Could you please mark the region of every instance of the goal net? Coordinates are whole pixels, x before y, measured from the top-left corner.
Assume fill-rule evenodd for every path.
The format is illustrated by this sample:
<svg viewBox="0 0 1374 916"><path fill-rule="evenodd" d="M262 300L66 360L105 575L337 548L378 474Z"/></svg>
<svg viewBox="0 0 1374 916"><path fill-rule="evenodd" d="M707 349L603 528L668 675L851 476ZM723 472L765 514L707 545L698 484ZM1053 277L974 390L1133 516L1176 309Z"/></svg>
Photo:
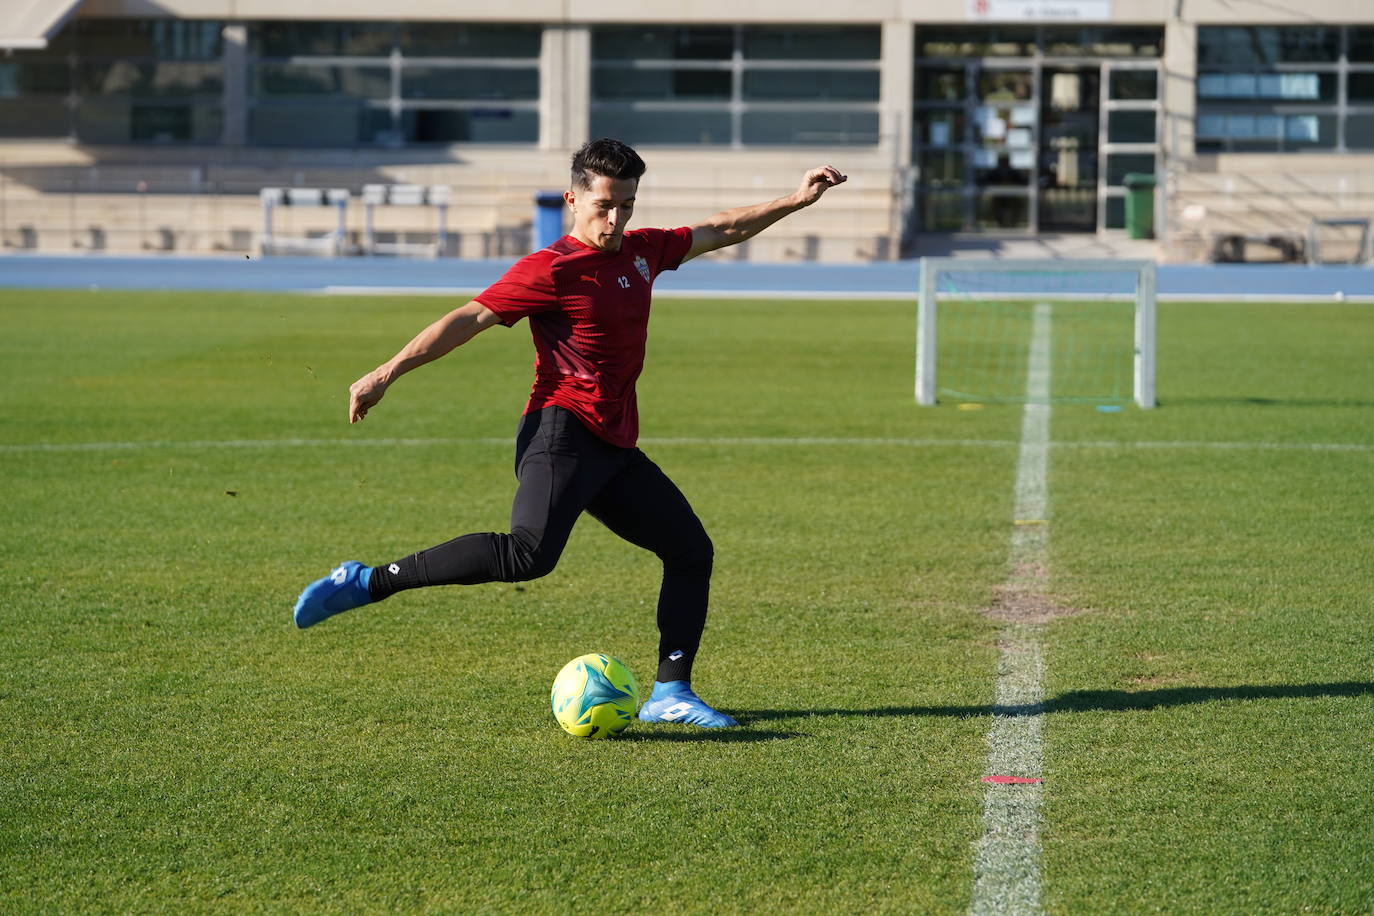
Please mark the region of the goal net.
<svg viewBox="0 0 1374 916"><path fill-rule="evenodd" d="M938 400L1023 402L1044 397L1058 402L1134 403L1146 408L1155 406L1155 264L1150 261L1104 260L1017 260L922 258L918 315L916 398L921 405L934 405ZM1028 394L1027 373L1032 346L1049 347L1050 383Z"/></svg>

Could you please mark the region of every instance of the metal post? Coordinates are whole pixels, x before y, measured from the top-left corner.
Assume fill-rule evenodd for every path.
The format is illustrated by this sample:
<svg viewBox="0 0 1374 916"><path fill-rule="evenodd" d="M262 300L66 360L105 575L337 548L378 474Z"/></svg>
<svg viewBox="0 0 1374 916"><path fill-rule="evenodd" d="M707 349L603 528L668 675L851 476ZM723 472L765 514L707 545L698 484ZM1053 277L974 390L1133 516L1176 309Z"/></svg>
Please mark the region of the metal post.
<svg viewBox="0 0 1374 916"><path fill-rule="evenodd" d="M336 209L338 219L334 239L332 254L337 256L343 253L346 236L346 208L348 191L344 190L340 192L329 192Z"/></svg>
<svg viewBox="0 0 1374 916"><path fill-rule="evenodd" d="M443 257L447 249L447 218L448 202L446 197L438 203L438 226L435 250L435 258Z"/></svg>
<svg viewBox="0 0 1374 916"><path fill-rule="evenodd" d="M148 188L146 180L139 180L136 185L136 189L138 193L139 207L139 220L138 225L139 245L140 249L148 249L146 230L146 193Z"/></svg>
<svg viewBox="0 0 1374 916"><path fill-rule="evenodd" d="M365 255L375 255L375 204L373 200L365 195L364 208L364 238L363 249Z"/></svg>
<svg viewBox="0 0 1374 916"><path fill-rule="evenodd" d="M78 191L77 180L74 175L70 184L68 207L68 226L70 247L80 247L77 233L76 216L77 195Z"/></svg>
<svg viewBox="0 0 1374 916"><path fill-rule="evenodd" d="M1149 262L1142 267L1138 276L1136 323L1134 395L1139 407L1147 409L1156 407L1155 377L1156 373L1156 264Z"/></svg>
<svg viewBox="0 0 1374 916"><path fill-rule="evenodd" d="M936 324L935 277L937 269L928 258L921 258L920 263L920 292L918 305L917 353L915 397L920 406L933 406L936 402L935 370L936 366Z"/></svg>
<svg viewBox="0 0 1374 916"><path fill-rule="evenodd" d="M260 198L262 202L263 214L263 227L259 245L259 255L265 255L270 254L273 246L273 227L274 209L280 190L273 188L263 188L260 192Z"/></svg>

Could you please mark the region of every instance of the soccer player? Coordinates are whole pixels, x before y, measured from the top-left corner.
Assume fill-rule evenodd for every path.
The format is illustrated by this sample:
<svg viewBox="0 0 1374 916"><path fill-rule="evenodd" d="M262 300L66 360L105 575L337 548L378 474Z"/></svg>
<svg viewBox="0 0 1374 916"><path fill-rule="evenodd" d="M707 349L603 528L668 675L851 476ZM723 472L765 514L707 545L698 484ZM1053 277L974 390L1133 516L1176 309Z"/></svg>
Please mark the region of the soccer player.
<svg viewBox="0 0 1374 916"><path fill-rule="evenodd" d="M847 177L829 165L807 171L795 192L766 203L723 211L690 228L627 230L645 163L631 147L610 138L587 142L573 157L571 188L563 195L574 219L571 233L517 262L493 286L423 330L393 357L350 387L349 421L360 422L400 376L455 349L494 324L512 325L528 317L536 351L535 382L515 440L517 479L509 533L472 533L377 567L349 561L304 589L294 609L294 622L303 629L338 613L385 599L401 590L427 586L525 581L551 573L580 514L587 512L625 540L657 554L664 568L657 610L660 661L651 695L640 711L640 719L720 728L738 723L698 698L691 686L692 669L706 621L713 545L686 498L658 466L636 447L638 424L635 383L643 364L653 282L660 274L704 253L747 240L785 216L812 204Z"/></svg>

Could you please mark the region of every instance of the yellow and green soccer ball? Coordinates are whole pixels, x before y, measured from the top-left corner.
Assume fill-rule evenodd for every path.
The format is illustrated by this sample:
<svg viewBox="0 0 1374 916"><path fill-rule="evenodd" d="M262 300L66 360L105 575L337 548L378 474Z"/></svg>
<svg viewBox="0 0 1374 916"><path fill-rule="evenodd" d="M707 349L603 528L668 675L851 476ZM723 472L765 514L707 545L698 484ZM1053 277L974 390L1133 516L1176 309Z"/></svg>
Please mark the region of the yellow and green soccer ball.
<svg viewBox="0 0 1374 916"><path fill-rule="evenodd" d="M630 725L638 708L638 686L630 670L618 659L602 654L587 654L569 661L557 675L551 690L551 704L554 717L562 728L573 736L598 739L618 735Z"/></svg>

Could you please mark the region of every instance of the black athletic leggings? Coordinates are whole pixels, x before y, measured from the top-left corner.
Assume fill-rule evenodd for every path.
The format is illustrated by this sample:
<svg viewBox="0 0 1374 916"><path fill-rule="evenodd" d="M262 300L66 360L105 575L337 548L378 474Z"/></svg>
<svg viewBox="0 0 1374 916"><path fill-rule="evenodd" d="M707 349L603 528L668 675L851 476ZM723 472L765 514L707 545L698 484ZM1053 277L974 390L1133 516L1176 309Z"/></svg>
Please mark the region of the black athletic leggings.
<svg viewBox="0 0 1374 916"><path fill-rule="evenodd" d="M585 511L622 538L656 554L664 565L657 614L660 642L658 680L689 680L706 620L713 552L712 542L680 489L638 448L618 448L596 437L570 412L558 406L527 413L520 424L516 446L516 473L519 483L512 507L510 534L482 533L462 536L414 555L416 585L475 584L494 581L517 582L545 576L554 569L578 517Z"/></svg>

